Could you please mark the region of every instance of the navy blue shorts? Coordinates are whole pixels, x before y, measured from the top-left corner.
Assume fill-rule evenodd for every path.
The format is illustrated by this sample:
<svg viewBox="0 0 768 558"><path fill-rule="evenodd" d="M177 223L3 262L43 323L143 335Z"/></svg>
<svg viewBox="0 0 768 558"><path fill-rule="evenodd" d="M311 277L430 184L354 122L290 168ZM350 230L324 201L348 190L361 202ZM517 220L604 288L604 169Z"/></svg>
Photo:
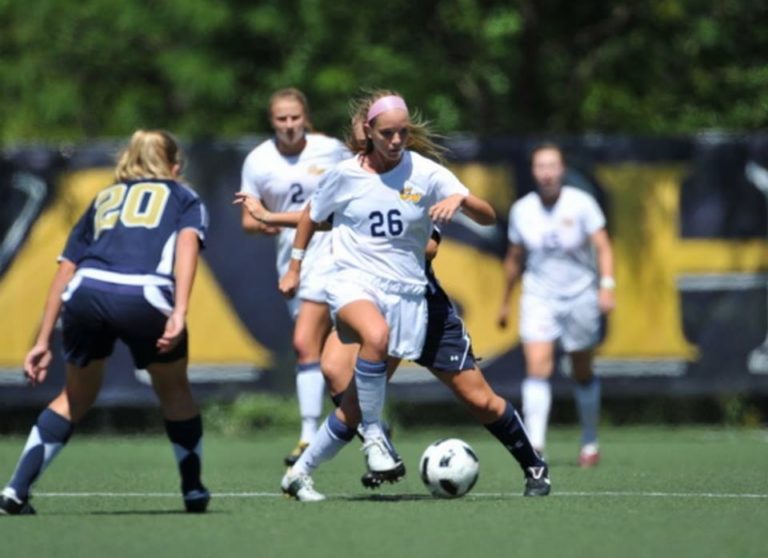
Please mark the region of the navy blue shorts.
<svg viewBox="0 0 768 558"><path fill-rule="evenodd" d="M142 369L152 363L172 362L188 355L188 340L186 330L178 345L171 352L159 354L155 343L162 336L168 317L149 301L151 297L161 296L169 306L173 305L171 289L167 287L149 287L122 285L100 281L90 278L83 278L82 282L71 292L71 296L63 305L62 316L64 352L68 363L81 367L86 366L90 361L102 359L111 355L116 340L120 339L129 347L137 368ZM149 299L145 294L145 289L152 289Z"/></svg>
<svg viewBox="0 0 768 558"><path fill-rule="evenodd" d="M428 323L425 343L420 357L416 361L419 365L441 372L459 372L475 368L475 359L472 349L471 340L461 319L442 288L432 285L427 294L428 312Z"/></svg>

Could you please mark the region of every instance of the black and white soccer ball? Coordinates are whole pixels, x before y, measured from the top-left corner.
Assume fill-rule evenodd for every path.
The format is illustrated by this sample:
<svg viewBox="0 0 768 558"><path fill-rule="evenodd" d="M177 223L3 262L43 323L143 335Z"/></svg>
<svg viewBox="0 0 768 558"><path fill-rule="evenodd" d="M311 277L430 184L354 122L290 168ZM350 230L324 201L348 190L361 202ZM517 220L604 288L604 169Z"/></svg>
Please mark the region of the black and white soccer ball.
<svg viewBox="0 0 768 558"><path fill-rule="evenodd" d="M478 480L479 472L479 460L473 449L463 440L452 438L437 441L426 448L421 458L420 465L421 478L427 488L434 496L444 498L453 498L460 497L468 493Z"/></svg>

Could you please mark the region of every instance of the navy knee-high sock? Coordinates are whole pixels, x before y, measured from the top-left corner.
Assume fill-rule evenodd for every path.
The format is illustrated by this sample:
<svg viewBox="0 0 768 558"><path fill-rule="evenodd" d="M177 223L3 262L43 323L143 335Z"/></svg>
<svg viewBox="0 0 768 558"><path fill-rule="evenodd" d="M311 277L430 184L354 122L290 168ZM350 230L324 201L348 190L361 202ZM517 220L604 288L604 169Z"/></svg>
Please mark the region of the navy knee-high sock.
<svg viewBox="0 0 768 558"><path fill-rule="evenodd" d="M74 428L72 422L50 409L45 409L38 417L36 423L32 428L13 475L7 487L15 491L16 497L23 500L28 498L31 486L50 463L69 439Z"/></svg>
<svg viewBox="0 0 768 558"><path fill-rule="evenodd" d="M186 493L192 490L204 490L201 479L202 437L203 433L201 416L199 415L190 419L178 421L165 420L166 433L172 443L182 482L182 493Z"/></svg>
<svg viewBox="0 0 768 558"><path fill-rule="evenodd" d="M508 450L514 457L520 465L523 470L533 466L540 466L544 463L532 446L519 415L515 410L511 403L507 402L504 414L496 421L490 424L484 425L486 429L498 439Z"/></svg>

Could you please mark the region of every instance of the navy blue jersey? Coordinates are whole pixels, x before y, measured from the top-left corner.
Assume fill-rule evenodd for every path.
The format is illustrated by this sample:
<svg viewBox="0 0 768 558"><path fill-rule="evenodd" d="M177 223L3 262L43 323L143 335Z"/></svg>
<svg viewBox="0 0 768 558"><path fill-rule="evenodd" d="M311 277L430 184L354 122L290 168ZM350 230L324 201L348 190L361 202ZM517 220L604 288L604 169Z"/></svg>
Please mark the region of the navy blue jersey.
<svg viewBox="0 0 768 558"><path fill-rule="evenodd" d="M153 275L172 279L177 233L186 228L196 229L203 247L208 223L207 211L199 197L190 188L174 180L142 179L122 182L108 187L101 191L72 230L61 257L75 263L79 269L91 268L120 274L141 275Z"/></svg>

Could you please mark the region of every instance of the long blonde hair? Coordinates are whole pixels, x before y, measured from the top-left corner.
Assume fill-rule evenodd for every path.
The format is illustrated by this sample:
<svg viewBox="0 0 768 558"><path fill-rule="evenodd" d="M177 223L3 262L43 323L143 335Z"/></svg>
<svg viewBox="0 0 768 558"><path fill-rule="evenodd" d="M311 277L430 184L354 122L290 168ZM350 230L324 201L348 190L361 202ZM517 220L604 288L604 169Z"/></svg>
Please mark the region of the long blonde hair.
<svg viewBox="0 0 768 558"><path fill-rule="evenodd" d="M146 178L175 179L173 167L181 164L182 152L175 138L169 133L163 130L147 130L139 129L132 135L129 145L120 153L115 170L115 176L118 181Z"/></svg>
<svg viewBox="0 0 768 558"><path fill-rule="evenodd" d="M432 132L429 121L424 120L418 111L410 111L408 129L408 137L406 143L406 148L438 162L444 165L446 148L436 142L437 135ZM367 138L364 145L359 142L355 132L355 126L360 126L366 123L368 111L373 104L379 99L386 96L402 96L395 91L387 90L366 91L363 96L350 102L350 110L351 123L344 140L349 149L355 153L370 154L373 150L373 142ZM371 123L375 122L375 117Z"/></svg>

